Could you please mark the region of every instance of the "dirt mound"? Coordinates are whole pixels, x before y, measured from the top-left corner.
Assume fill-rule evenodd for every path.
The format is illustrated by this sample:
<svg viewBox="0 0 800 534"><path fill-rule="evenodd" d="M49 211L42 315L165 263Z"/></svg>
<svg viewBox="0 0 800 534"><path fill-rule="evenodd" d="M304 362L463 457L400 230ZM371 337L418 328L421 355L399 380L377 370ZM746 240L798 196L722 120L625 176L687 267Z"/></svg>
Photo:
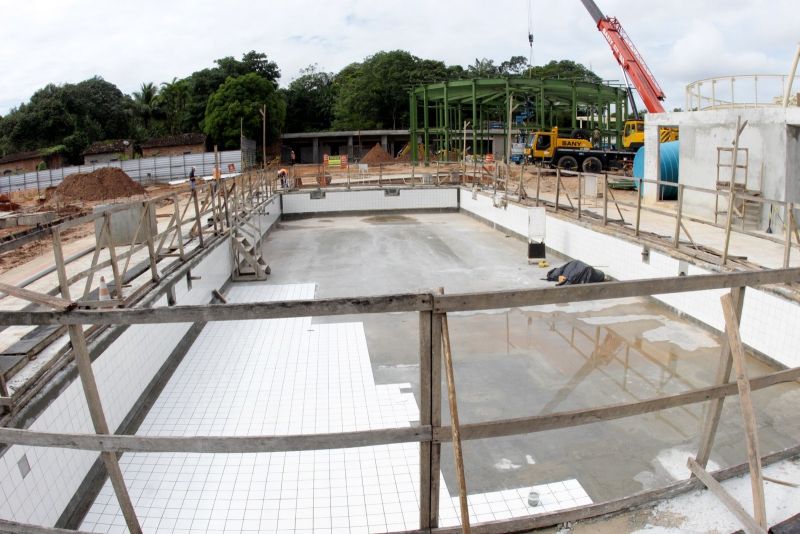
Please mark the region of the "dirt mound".
<svg viewBox="0 0 800 534"><path fill-rule="evenodd" d="M13 211L19 209L20 205L14 202L7 196L3 194L4 195L0 195L0 211Z"/></svg>
<svg viewBox="0 0 800 534"><path fill-rule="evenodd" d="M69 175L56 189L59 195L73 199L87 201L109 200L122 197L128 197L142 194L146 191L141 185L135 182L121 169L113 167L104 167L89 173L81 173Z"/></svg>
<svg viewBox="0 0 800 534"><path fill-rule="evenodd" d="M394 158L377 142L362 159L361 157L360 163L369 164L374 164L394 162Z"/></svg>

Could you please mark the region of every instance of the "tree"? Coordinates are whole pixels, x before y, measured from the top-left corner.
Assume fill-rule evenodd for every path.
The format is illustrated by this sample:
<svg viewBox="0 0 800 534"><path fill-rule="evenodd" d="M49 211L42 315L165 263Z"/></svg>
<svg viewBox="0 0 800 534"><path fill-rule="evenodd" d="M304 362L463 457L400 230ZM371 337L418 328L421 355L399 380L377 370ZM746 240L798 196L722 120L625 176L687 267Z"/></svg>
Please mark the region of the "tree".
<svg viewBox="0 0 800 534"><path fill-rule="evenodd" d="M159 102L158 94L159 88L152 82L142 83L139 91L133 93L133 110L136 117L140 120L146 135L152 135L151 128L151 122L159 112L158 106Z"/></svg>
<svg viewBox="0 0 800 534"><path fill-rule="evenodd" d="M94 77L74 85L70 84L64 86L65 97L68 109L75 116L77 129L85 131L91 142L108 139L116 139L128 137L131 131L128 101L125 96L114 84L107 82L99 77Z"/></svg>
<svg viewBox="0 0 800 534"><path fill-rule="evenodd" d="M284 93L287 106L286 121L286 132L302 132L326 130L331 127L333 119L333 110L336 94L334 83L334 74L325 72L319 72L316 66L312 65L305 69L301 70L301 76L291 82Z"/></svg>
<svg viewBox="0 0 800 534"><path fill-rule="evenodd" d="M37 91L28 102L11 111L0 124L0 142L5 152L14 152L40 149L57 145L65 145L65 154L68 161L75 163L81 162L80 152L90 143L101 140L128 137L131 131L130 101L116 86L97 77L74 84L66 84L62 86L51 84Z"/></svg>
<svg viewBox="0 0 800 534"><path fill-rule="evenodd" d="M241 61L229 56L215 60L216 67L205 69L195 72L187 78L189 97L186 104L186 114L185 121L182 125L183 131L195 131L201 126L209 98L229 77L237 77L253 73L273 84L277 89L277 82L280 76L280 71L277 64L268 60L266 54L250 51L242 56Z"/></svg>
<svg viewBox="0 0 800 534"><path fill-rule="evenodd" d="M570 60L564 60L556 61L554 60L545 65L532 67L526 70L522 75L526 77L570 79L585 81L593 83L601 83L602 79L597 75L583 65Z"/></svg>
<svg viewBox="0 0 800 534"><path fill-rule="evenodd" d="M379 52L365 59L363 63L351 63L336 75L334 84L337 95L334 107L334 129L407 128L409 121L409 88L419 84L445 80L458 70L451 71L443 62L431 60L423 60L405 51L398 50L389 52Z"/></svg>
<svg viewBox="0 0 800 534"><path fill-rule="evenodd" d="M279 136L285 120L286 106L282 96L271 81L255 73L250 73L243 76L228 78L209 99L203 124L203 129L215 143L227 149L240 147L240 120L245 136L254 139L261 139L262 122L259 110L265 103L267 110L267 143L276 140Z"/></svg>
<svg viewBox="0 0 800 534"><path fill-rule="evenodd" d="M180 80L173 78L172 82L163 82L158 97L158 106L164 116L164 126L166 131L170 134L177 134L183 132L182 126L188 122L187 110L187 106L190 96L189 82L185 79Z"/></svg>

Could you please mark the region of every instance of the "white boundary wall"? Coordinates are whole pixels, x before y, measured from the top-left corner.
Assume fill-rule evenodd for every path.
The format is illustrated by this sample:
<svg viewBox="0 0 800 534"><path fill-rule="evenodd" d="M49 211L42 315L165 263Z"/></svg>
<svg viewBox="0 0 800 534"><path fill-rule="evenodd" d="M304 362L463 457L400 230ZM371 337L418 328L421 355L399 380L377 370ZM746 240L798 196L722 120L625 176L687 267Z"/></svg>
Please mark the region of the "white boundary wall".
<svg viewBox="0 0 800 534"><path fill-rule="evenodd" d="M0 518L38 525L54 525L79 487L98 455L94 452L63 449L15 446L9 448L0 458ZM109 428L116 429L134 407L136 401L189 329L190 323L132 325L92 363ZM76 377L36 419L28 428L41 432L94 433L80 380ZM232 264L231 245L228 239L214 248L191 272L200 279L193 280L191 290L183 276L175 286L176 301L181 305L207 304L212 299L212 290L220 288L230 277ZM263 214L255 216L252 223L266 233L280 217L279 199L275 197L265 204ZM24 455L30 465L30 471L24 478L17 464ZM153 307L167 306L165 295Z"/></svg>
<svg viewBox="0 0 800 534"><path fill-rule="evenodd" d="M340 191L325 191L325 198L312 199L310 192L287 193L283 195L283 214L303 214L343 212L374 211L427 209L458 209L458 188L448 187L428 188L413 188L399 189L399 196L387 196L388 189L379 189Z"/></svg>
<svg viewBox="0 0 800 534"><path fill-rule="evenodd" d="M715 272L689 264L652 249L649 253L649 264L643 261L641 245L589 229L548 214L546 232L546 245L564 255L591 264L603 266L602 270L618 281L677 276L683 271L687 275L711 274ZM748 288L745 297L741 330L742 340L747 344L787 367L800 366L800 354L797 349L800 344L800 306L784 298L761 290ZM462 189L460 208L526 238L528 226L527 208L511 203L505 208L494 206L491 197L479 192L475 200L470 191ZM703 291L653 296L677 310L720 331L725 327L719 298L726 290Z"/></svg>
<svg viewBox="0 0 800 534"><path fill-rule="evenodd" d="M159 182L163 183L175 179L187 178L192 166L196 167L198 176L212 176L215 159L213 151L206 153L131 159L123 161L101 162L94 164L75 166L10 175L0 177L0 193L32 189L40 190L60 184L67 175L91 172L99 168L108 167L122 168L133 180L146 185ZM231 164L235 166L235 172L241 172L241 150L219 152L222 173L229 173L228 168Z"/></svg>

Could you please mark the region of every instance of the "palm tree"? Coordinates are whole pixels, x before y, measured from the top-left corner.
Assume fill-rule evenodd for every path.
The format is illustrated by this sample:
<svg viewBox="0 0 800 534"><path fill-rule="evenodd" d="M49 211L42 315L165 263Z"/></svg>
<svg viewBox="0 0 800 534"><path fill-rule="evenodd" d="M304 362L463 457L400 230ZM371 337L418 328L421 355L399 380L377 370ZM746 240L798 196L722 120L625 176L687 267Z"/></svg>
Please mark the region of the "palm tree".
<svg viewBox="0 0 800 534"><path fill-rule="evenodd" d="M158 87L152 82L142 83L140 90L133 93L134 106L134 110L137 116L141 119L145 130L149 132L150 123L157 111L158 101Z"/></svg>
<svg viewBox="0 0 800 534"><path fill-rule="evenodd" d="M170 134L174 134L181 133L181 128L185 112L186 105L189 99L189 87L187 81L174 78L171 82L163 82L161 90L157 98L157 104L164 110Z"/></svg>

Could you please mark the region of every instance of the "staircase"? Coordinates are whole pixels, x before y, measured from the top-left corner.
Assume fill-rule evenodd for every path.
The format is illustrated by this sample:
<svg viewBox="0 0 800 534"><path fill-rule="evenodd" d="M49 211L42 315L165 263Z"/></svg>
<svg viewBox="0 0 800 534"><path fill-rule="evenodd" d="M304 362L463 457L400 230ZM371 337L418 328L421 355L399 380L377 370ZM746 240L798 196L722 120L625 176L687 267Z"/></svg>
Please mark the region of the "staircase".
<svg viewBox="0 0 800 534"><path fill-rule="evenodd" d="M754 200L747 199L735 198L733 209L733 213L732 226L741 228L743 230L759 230L761 225L761 217L762 203ZM720 220L724 222L727 217L727 196L723 197L718 197L717 209L715 213L715 221ZM744 194L755 197L761 196L761 191L748 190L742 185L736 183L735 194ZM718 183L717 190L729 191L729 183Z"/></svg>
<svg viewBox="0 0 800 534"><path fill-rule="evenodd" d="M243 281L266 280L271 271L269 266L255 245L258 241L256 237L258 230L247 221L235 214L231 231L231 240L233 251L233 259L234 263L232 277L233 281Z"/></svg>

